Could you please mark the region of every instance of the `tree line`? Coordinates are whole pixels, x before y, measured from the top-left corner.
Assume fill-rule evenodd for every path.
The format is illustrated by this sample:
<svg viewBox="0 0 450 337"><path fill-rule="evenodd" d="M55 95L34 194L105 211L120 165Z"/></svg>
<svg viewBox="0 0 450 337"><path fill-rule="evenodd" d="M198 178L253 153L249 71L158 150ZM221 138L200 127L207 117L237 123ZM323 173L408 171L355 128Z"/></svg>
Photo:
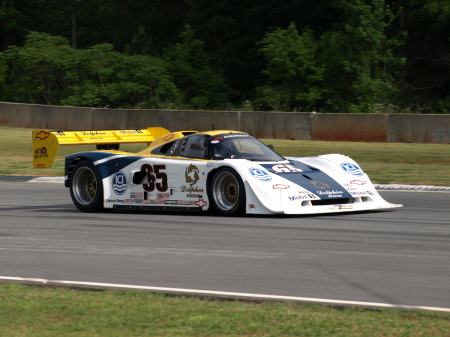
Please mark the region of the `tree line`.
<svg viewBox="0 0 450 337"><path fill-rule="evenodd" d="M71 0L63 2L55 0L3 0L0 5L0 100L9 102L113 108L201 109L218 110L351 112L359 113L450 113L450 0L319 0L313 1L285 0Z"/></svg>

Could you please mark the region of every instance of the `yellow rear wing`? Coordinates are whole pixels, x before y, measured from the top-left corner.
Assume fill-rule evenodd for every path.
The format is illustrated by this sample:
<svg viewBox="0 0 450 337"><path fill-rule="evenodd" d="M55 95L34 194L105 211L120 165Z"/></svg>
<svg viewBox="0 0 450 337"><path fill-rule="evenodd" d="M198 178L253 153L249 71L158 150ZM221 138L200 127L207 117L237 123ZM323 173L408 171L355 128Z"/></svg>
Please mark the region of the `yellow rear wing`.
<svg viewBox="0 0 450 337"><path fill-rule="evenodd" d="M157 138L170 133L169 130L159 127L153 127L145 129L123 130L87 131L58 131L36 130L32 130L32 146L33 168L40 169L49 168L52 164L58 152L60 145L96 145L100 149L113 149L115 144L130 143L145 143L149 145Z"/></svg>

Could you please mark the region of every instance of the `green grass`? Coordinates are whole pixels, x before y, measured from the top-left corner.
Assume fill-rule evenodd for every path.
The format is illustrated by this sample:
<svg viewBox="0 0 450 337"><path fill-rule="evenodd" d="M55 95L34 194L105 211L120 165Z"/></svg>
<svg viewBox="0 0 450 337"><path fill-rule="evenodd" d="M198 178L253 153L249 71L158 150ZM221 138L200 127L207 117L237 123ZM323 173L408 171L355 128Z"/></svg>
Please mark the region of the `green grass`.
<svg viewBox="0 0 450 337"><path fill-rule="evenodd" d="M389 310L364 310L360 308L334 308L316 305L301 305L292 303L221 301L178 296L173 296L134 291L94 291L47 288L14 284L2 284L0 288L0 333L2 337L81 336L172 336L176 337L191 336L309 336L313 337L328 336L345 337L402 336L406 337L425 336L450 336L450 318L448 314L438 313Z"/></svg>
<svg viewBox="0 0 450 337"><path fill-rule="evenodd" d="M0 337L82 336L172 336L176 337L191 336L299 336L310 337L331 336L341 337L387 336L392 337L439 336L450 336L450 315L441 313L401 311L397 310L364 310L360 308L337 308L315 305L301 305L292 303L221 301L153 294L135 291L87 291L59 288L46 288L13 284L0 284ZM276 151L285 156L313 156L328 153L342 153L355 159L376 183L387 183L450 185L448 169L450 161L450 149L449 145L322 142L264 140L276 146ZM62 147L53 167L47 170L32 170L31 165L31 129L0 127L0 174L58 176L63 174L64 156L70 153L93 149L93 146ZM143 145L125 145L121 149L131 152L139 151Z"/></svg>
<svg viewBox="0 0 450 337"><path fill-rule="evenodd" d="M450 174L448 174L448 168L450 164L450 146L438 144L377 143L365 142L324 142L277 140L263 140L264 142L273 144L277 152L285 156L314 156L330 153L338 153L346 155L354 159L364 170L375 183L392 183L422 185L433 185L450 186ZM45 170L33 170L31 159L31 129L0 127L0 159L2 163L0 170L0 174L9 175L62 176L65 156L71 153L95 149L95 146L69 146L61 147L58 155L52 167ZM125 144L121 146L121 151L136 152L141 150L146 146L142 144Z"/></svg>

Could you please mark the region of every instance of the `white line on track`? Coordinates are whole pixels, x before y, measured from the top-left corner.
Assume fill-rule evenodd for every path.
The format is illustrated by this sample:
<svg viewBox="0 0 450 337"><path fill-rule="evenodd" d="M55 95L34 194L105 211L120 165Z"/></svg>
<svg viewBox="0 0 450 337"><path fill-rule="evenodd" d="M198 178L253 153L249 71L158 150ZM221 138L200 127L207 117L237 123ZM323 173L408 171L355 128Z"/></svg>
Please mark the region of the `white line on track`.
<svg viewBox="0 0 450 337"><path fill-rule="evenodd" d="M450 312L450 308L418 306L411 306L394 304L370 302L354 301L314 298L290 296L270 295L265 294L243 293L219 291L176 288L157 287L106 283L88 282L69 281L63 280L53 280L33 278L24 278L18 277L0 276L0 280L25 283L36 283L46 285L55 285L74 286L111 289L124 289L143 290L153 292L159 292L183 294L206 295L221 297L229 297L233 298L269 300L302 302L324 304L341 305L358 306L380 308L411 310L418 310L444 312Z"/></svg>
<svg viewBox="0 0 450 337"><path fill-rule="evenodd" d="M388 184L374 184L375 189L380 192L380 191L387 192L433 192L450 193L450 186L439 186L417 185L410 185ZM46 183L64 183L65 177L34 177L27 180L21 180L21 182ZM103 162L113 159L124 156L125 155L118 155L110 157L95 162L96 165ZM11 179L8 175L8 181ZM0 181L4 181L0 177Z"/></svg>

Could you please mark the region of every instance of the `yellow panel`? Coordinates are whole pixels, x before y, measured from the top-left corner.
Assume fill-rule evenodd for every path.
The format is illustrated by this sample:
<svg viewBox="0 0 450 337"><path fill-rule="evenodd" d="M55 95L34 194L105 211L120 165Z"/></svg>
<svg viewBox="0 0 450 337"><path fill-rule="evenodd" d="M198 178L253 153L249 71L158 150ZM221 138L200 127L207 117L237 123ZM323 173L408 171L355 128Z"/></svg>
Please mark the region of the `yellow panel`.
<svg viewBox="0 0 450 337"><path fill-rule="evenodd" d="M32 130L32 149L33 169L42 169L49 168L53 162L59 149L59 145L58 140L55 135L50 132L43 130Z"/></svg>

